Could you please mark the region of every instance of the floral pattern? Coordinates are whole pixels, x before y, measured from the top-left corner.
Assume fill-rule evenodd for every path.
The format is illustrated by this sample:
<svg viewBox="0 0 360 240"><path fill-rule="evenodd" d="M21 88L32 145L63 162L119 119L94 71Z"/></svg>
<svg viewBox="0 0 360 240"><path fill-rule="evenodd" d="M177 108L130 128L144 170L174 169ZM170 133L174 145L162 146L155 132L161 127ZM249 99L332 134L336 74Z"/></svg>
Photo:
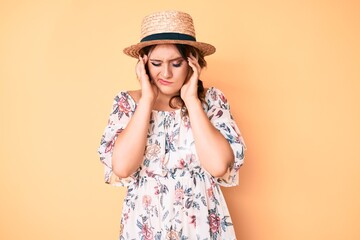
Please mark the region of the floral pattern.
<svg viewBox="0 0 360 240"><path fill-rule="evenodd" d="M143 162L133 174L127 178L119 178L112 173L111 165L112 149L118 135L127 125L136 109L136 101L126 92L121 92L115 97L111 113L98 150L101 162L105 165L105 182L117 186L127 186L127 194L124 200L122 216L120 226L120 240L131 240L135 239L148 240L152 239L157 240L186 240L199 239L203 240L224 239L228 240L236 239L230 216L220 186L234 186L238 184L238 171L244 159L245 144L238 128L232 117L227 99L221 91L215 88L209 88L206 92L204 110L212 124L216 127L229 142L234 153L235 160L225 177L215 178L202 168L196 154L194 138L192 134L190 121L189 117L181 117L180 110L168 111L152 111Z"/></svg>

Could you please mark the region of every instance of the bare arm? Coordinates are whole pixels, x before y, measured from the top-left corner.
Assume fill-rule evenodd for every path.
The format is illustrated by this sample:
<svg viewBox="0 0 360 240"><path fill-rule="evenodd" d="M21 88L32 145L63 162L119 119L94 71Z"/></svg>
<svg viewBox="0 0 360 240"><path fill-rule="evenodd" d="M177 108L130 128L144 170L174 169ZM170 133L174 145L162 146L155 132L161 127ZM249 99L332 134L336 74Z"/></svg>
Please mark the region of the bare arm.
<svg viewBox="0 0 360 240"><path fill-rule="evenodd" d="M135 112L127 126L119 135L115 143L113 151L112 161L112 165L113 171L118 177L123 178L127 177L137 170L138 167L140 166L143 159L146 142L150 116L151 112L151 108L149 104L145 102L139 102L139 103Z"/></svg>
<svg viewBox="0 0 360 240"><path fill-rule="evenodd" d="M191 127L194 137L196 150L202 167L204 167L212 176L216 177L220 177L224 176L227 172L230 166L232 166L234 162L234 155L229 143L224 137L212 124L209 120L202 108L200 100L195 101L187 103L189 115L191 123Z"/></svg>
<svg viewBox="0 0 360 240"><path fill-rule="evenodd" d="M149 122L153 105L157 95L157 90L155 86L151 84L145 70L145 66L147 59L146 55L144 58L139 58L139 62L136 67L136 72L141 84L142 91L140 100L134 114L126 127L119 135L114 146L112 158L112 165L113 171L118 177L123 178L127 177L134 173L141 164L142 163L147 139L147 133L149 126Z"/></svg>
<svg viewBox="0 0 360 240"><path fill-rule="evenodd" d="M212 124L203 110L201 103L197 95L197 84L201 69L196 58L192 54L188 59L189 66L193 69L193 73L187 82L183 86L181 90L181 96L184 101L189 113L193 135L194 137L196 150L201 164L213 177L221 177L226 174L230 166L232 166L234 162L234 155L229 143L225 138Z"/></svg>

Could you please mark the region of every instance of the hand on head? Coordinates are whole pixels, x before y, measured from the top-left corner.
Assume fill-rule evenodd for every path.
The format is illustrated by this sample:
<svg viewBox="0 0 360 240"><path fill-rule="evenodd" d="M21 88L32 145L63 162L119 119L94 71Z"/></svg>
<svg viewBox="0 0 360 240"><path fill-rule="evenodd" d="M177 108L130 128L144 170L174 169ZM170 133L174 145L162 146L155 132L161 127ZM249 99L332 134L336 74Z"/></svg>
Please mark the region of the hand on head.
<svg viewBox="0 0 360 240"><path fill-rule="evenodd" d="M145 55L143 57L139 56L139 60L137 64L136 65L136 74L141 86L141 98L146 100L149 101L154 104L156 100L158 93L158 89L156 85L151 81L149 76L147 72L146 71L146 65L148 61L148 57L149 56Z"/></svg>
<svg viewBox="0 0 360 240"><path fill-rule="evenodd" d="M194 99L198 99L198 93L197 95L198 85L198 81L201 71L201 67L199 64L198 59L198 55L197 53L195 57L191 52L190 55L187 60L190 68L189 71L189 75L187 80L184 84L181 89L181 97L184 101L185 103L189 101Z"/></svg>

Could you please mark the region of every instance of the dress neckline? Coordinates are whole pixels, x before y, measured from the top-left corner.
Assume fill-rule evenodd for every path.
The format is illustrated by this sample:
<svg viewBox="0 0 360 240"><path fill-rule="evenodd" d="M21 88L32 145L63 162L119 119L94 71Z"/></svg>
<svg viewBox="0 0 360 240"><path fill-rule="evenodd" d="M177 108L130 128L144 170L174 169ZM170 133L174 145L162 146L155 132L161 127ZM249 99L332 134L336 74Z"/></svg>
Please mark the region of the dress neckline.
<svg viewBox="0 0 360 240"><path fill-rule="evenodd" d="M152 109L151 111L154 113L159 113L172 114L177 113L181 111L181 108L177 108L179 109L169 110L158 110ZM135 106L135 108L136 108L138 104L128 91L126 91L126 95L127 94L129 99L132 101Z"/></svg>

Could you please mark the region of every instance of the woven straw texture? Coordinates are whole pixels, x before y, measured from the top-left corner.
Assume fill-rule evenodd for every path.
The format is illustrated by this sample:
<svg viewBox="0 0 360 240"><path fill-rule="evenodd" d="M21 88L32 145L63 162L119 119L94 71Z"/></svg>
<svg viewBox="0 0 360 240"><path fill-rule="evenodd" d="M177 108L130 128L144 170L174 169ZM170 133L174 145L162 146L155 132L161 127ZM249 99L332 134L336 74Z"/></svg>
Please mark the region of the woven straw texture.
<svg viewBox="0 0 360 240"><path fill-rule="evenodd" d="M169 33L176 33L185 34L196 38L195 30L192 17L188 14L183 12L175 11L165 11L161 12L154 13L145 17L142 22L141 29L140 40L146 37L150 36L154 34ZM178 40L163 39L159 40L155 40L140 42L139 43L126 48L122 51L126 54L132 57L138 58L140 50L147 46L158 44L186 44L194 47L198 49L205 56L212 54L216 51L215 47L209 44L201 42L196 41L184 40Z"/></svg>
<svg viewBox="0 0 360 240"><path fill-rule="evenodd" d="M141 29L141 39L152 34L170 32L175 32L189 35L195 37L195 31L193 21L190 15L186 13L175 11L166 11L168 12L163 12L155 14L150 15L144 18Z"/></svg>

